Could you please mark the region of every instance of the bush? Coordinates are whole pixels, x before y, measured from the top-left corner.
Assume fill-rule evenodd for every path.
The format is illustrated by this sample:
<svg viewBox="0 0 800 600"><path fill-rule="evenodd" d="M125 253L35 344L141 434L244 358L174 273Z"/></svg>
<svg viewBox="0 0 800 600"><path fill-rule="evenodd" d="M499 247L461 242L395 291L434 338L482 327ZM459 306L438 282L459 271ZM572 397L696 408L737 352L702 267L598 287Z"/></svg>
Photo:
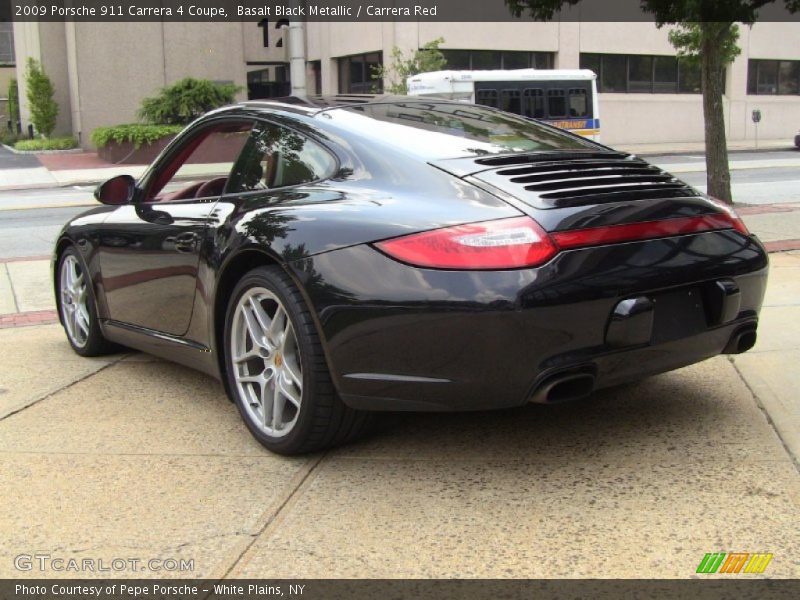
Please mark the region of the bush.
<svg viewBox="0 0 800 600"><path fill-rule="evenodd" d="M20 119L19 111L19 107L18 84L16 78L12 78L9 80L8 95L8 117L14 127Z"/></svg>
<svg viewBox="0 0 800 600"><path fill-rule="evenodd" d="M54 90L52 83L39 62L31 57L27 59L26 82L27 96L31 118L34 128L45 137L49 137L55 128L59 109L57 103L53 100Z"/></svg>
<svg viewBox="0 0 800 600"><path fill-rule="evenodd" d="M9 146L13 146L20 139L19 135L15 132L10 131L4 128L0 131L0 143Z"/></svg>
<svg viewBox="0 0 800 600"><path fill-rule="evenodd" d="M91 139L94 145L99 148L112 143L132 143L137 149L143 145L152 143L162 138L175 135L183 129L181 125L158 125L136 124L128 124L109 127L101 127L94 130L91 135Z"/></svg>
<svg viewBox="0 0 800 600"><path fill-rule="evenodd" d="M145 121L154 124L187 124L207 111L232 103L241 88L232 84L219 84L206 80L200 80L192 78L185 78L168 87L163 88L157 96L143 99L139 113L139 117Z"/></svg>
<svg viewBox="0 0 800 600"><path fill-rule="evenodd" d="M19 140L14 146L15 150L26 151L36 151L67 150L79 147L78 141L72 137L63 137L61 138L40 138L27 140Z"/></svg>

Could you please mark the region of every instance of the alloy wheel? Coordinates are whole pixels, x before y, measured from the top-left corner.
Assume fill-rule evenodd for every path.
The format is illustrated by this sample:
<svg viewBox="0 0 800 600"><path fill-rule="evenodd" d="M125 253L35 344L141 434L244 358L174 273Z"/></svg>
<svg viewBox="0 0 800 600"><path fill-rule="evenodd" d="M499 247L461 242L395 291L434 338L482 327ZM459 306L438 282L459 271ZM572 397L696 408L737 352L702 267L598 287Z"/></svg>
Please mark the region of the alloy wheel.
<svg viewBox="0 0 800 600"><path fill-rule="evenodd" d="M294 326L283 304L275 294L265 288L254 287L247 290L238 301L233 317L229 353L236 388L251 421L264 433L272 437L282 437L291 432L297 422L303 397L303 385L301 357Z"/></svg>
<svg viewBox="0 0 800 600"><path fill-rule="evenodd" d="M87 294L87 283L81 265L75 256L68 254L61 263L60 278L60 305L62 317L67 334L74 345L81 348L87 345L90 332L90 315Z"/></svg>

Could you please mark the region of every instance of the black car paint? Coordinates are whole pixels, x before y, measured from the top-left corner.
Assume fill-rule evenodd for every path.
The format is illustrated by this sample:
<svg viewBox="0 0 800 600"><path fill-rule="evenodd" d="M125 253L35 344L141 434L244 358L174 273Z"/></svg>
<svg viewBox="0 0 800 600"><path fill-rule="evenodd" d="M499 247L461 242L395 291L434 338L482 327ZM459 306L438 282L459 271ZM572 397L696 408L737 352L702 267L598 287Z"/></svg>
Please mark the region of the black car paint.
<svg viewBox="0 0 800 600"><path fill-rule="evenodd" d="M756 323L766 283L767 256L757 239L729 230L566 251L536 269L464 272L413 268L390 259L369 244L384 239L451 225L531 214L548 231L716 212L716 207L699 198L585 206L541 211L465 171L460 179L441 164L429 165L409 152L355 133L307 113L243 106L215 112L192 126L190 132L214 119L266 120L290 127L325 145L336 157L339 170L325 181L282 189L223 196L218 200L184 201L147 205L139 196L131 206L96 208L65 225L56 252L71 242L79 248L92 276L103 333L111 340L179 362L222 379L220 342L226 301L236 274L246 265L270 262L281 265L292 277L312 310L335 384L345 402L357 408L399 410L463 410L524 404L537 384L553 372L571 368L592 369L598 388L682 366L720 353L736 330ZM741 309L734 320L684 338L623 349L609 348L603 339L614 306L624 297L713 282L721 278L731 278L741 290ZM146 189L159 164L174 151L175 141L140 179L138 188Z"/></svg>

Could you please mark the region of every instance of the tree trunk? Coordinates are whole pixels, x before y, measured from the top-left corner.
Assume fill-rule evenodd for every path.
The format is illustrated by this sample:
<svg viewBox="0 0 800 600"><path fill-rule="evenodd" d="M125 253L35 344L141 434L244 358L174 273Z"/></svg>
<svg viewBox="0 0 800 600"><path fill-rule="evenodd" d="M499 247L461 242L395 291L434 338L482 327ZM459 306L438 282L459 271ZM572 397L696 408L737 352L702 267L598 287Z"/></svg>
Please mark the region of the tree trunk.
<svg viewBox="0 0 800 600"><path fill-rule="evenodd" d="M733 203L731 190L723 105L724 83L722 77L723 70L720 41L732 25L728 23L702 23L702 32L701 73L705 130L706 170L707 168L707 193L712 196L729 204Z"/></svg>

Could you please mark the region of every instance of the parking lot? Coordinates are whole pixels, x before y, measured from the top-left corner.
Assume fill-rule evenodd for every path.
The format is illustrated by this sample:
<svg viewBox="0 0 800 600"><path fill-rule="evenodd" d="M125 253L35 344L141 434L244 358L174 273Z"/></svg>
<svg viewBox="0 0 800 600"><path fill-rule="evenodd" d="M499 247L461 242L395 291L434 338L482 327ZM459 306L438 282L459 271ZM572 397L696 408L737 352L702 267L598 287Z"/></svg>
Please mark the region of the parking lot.
<svg viewBox="0 0 800 600"><path fill-rule="evenodd" d="M708 552L771 552L774 556L763 576L796 577L800 563L800 476L798 472L800 433L796 394L800 353L800 251L773 254L771 276L756 349L733 359L722 357L638 383L603 391L582 404L528 407L493 413L384 415L375 431L360 443L299 459L273 456L253 441L217 381L184 368L136 353L86 360L73 354L53 316L46 260L0 263L0 300L32 318L26 323L8 321L0 331L0 444L4 506L0 522L0 577L75 577L77 573L41 568L36 561L22 574L14 558L22 555L95 560L134 559L111 576L174 577L466 577L515 578L564 577L690 577ZM183 560L191 572L163 568Z"/></svg>

